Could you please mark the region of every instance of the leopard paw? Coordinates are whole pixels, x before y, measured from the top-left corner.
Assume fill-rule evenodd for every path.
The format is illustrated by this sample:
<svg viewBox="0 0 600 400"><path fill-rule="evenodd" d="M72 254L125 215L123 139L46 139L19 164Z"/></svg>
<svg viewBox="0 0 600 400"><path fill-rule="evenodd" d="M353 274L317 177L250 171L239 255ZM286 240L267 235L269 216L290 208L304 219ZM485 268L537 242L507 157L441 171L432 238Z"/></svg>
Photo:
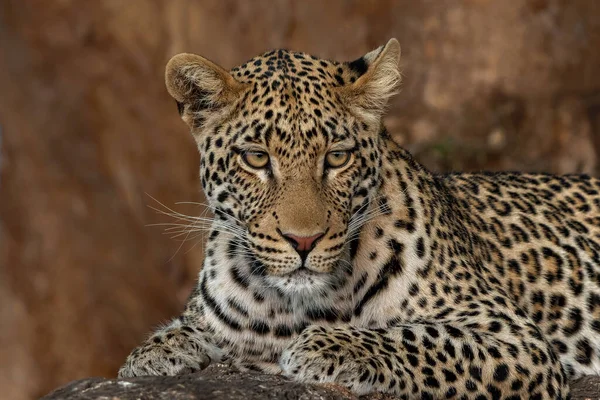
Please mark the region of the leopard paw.
<svg viewBox="0 0 600 400"><path fill-rule="evenodd" d="M213 361L223 361L225 357L223 351L214 345L206 333L190 327L184 326L162 331L154 335L131 353L124 364L120 369L118 374L120 378L151 375L178 375L192 373L204 369Z"/></svg>
<svg viewBox="0 0 600 400"><path fill-rule="evenodd" d="M373 353L371 348L364 346L364 337L361 341L346 328L327 328L315 326L306 329L281 355L280 364L284 375L300 382L309 383L334 383L345 387L359 395L375 392L393 392L399 380L395 379L389 366L391 365L390 356Z"/></svg>

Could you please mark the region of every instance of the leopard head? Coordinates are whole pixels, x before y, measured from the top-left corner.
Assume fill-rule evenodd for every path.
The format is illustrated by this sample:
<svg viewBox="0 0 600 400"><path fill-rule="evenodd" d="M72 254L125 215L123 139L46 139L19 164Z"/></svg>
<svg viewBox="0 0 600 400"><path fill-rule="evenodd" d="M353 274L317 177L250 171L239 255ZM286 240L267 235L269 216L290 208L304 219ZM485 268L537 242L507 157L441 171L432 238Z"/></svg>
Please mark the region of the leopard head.
<svg viewBox="0 0 600 400"><path fill-rule="evenodd" d="M400 80L399 66L400 46L393 38L386 44L352 62L338 62L319 59L306 54L281 50L268 52L228 71L198 55L180 54L172 58L166 69L166 83L169 93L175 98L182 118L190 127L201 154L200 174L203 189L221 227L236 236L238 254L248 258L269 283L286 292L327 288L339 275L351 273L351 244L363 214L368 210L380 183L382 116L389 99L397 90Z"/></svg>

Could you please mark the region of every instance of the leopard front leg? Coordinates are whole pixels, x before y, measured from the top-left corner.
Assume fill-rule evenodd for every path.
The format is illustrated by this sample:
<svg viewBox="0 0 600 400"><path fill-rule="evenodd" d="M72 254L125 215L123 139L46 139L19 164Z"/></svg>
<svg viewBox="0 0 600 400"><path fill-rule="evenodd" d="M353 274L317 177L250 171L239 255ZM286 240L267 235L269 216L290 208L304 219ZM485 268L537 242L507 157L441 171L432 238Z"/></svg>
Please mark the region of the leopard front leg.
<svg viewBox="0 0 600 400"><path fill-rule="evenodd" d="M156 332L140 346L134 349L118 372L119 378L152 375L176 375L196 372L205 368L212 362L224 361L224 352L214 344L209 334L195 326L183 324L179 318Z"/></svg>
<svg viewBox="0 0 600 400"><path fill-rule="evenodd" d="M520 332L515 321L511 331L507 328L504 333L490 332L486 328L493 321L487 321L480 329L462 324L443 324L437 323L408 325L374 330L349 327L328 328L315 326L306 329L282 354L280 364L285 375L301 382L318 383L338 383L360 395L375 392L391 393L408 398L451 398L455 396L467 398L521 398L560 399L567 398L569 390L564 371L549 345L537 334L531 332L532 326L522 325Z"/></svg>

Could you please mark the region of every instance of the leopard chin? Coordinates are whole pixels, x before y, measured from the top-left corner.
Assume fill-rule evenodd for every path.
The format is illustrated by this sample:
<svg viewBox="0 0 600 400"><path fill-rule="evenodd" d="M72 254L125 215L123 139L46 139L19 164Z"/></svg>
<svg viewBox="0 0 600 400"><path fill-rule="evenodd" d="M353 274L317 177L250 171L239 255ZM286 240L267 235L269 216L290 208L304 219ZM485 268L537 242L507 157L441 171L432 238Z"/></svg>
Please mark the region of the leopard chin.
<svg viewBox="0 0 600 400"><path fill-rule="evenodd" d="M283 275L271 275L266 277L266 281L275 288L287 295L300 296L313 296L325 293L331 285L334 278L331 273L321 273L313 271L303 266Z"/></svg>

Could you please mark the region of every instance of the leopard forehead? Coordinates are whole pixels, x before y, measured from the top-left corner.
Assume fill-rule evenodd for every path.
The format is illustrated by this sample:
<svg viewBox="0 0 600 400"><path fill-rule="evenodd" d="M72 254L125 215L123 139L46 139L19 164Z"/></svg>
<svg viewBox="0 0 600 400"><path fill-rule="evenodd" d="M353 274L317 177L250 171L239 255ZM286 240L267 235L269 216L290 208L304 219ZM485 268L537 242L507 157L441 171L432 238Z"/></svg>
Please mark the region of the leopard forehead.
<svg viewBox="0 0 600 400"><path fill-rule="evenodd" d="M348 83L353 83L363 74L367 71L368 67L367 63L363 57L351 62L341 62L322 59L305 53L280 49L267 52L254 58L243 64L234 68L230 72L241 82L259 84L263 87L269 86L274 91L280 90L281 81L288 81L291 87L305 93L314 92L316 96L331 95L331 88L344 86Z"/></svg>
<svg viewBox="0 0 600 400"><path fill-rule="evenodd" d="M355 82L367 69L367 63L361 58L352 62L343 63L320 59L304 53L280 50L265 53L230 71L234 78L249 87L233 112L234 117L227 124L233 124L234 135L227 135L235 144L239 139L243 142L264 145L267 149L271 146L278 157L298 161L302 158L317 156L317 151L328 145L355 137L360 129L366 127L358 122L344 103L339 89Z"/></svg>

